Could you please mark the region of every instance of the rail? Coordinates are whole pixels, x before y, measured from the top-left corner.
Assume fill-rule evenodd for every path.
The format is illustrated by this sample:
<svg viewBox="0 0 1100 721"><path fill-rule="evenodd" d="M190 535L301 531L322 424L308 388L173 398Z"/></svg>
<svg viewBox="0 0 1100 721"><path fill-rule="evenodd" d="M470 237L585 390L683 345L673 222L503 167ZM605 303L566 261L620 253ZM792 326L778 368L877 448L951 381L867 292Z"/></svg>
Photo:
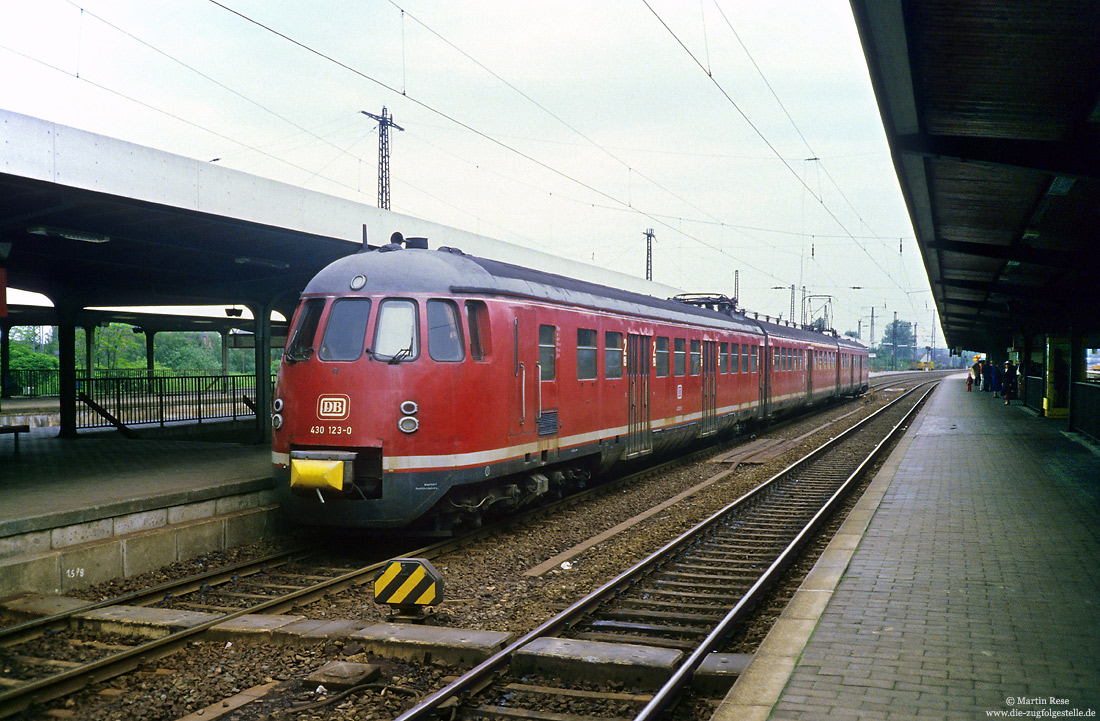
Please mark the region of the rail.
<svg viewBox="0 0 1100 721"><path fill-rule="evenodd" d="M744 508L764 497L774 488L783 483L799 469L818 458L860 431L910 393L906 393L802 459L661 548L634 566L620 574L484 661L398 716L396 721L427 721L445 704L485 686L493 675L507 664L515 652L538 638L555 635L567 628L576 627L579 621L613 597L620 595L651 569L668 560L671 555L697 540L703 532L720 524L730 513ZM636 719L651 718L663 711L688 680L706 653L700 652L689 656L665 687L653 697ZM752 604L753 598L738 604L705 641L709 648L728 633L730 627ZM775 562L777 567L782 566L811 531L806 530L799 533ZM773 573L769 571L755 583L749 593L754 595L766 587ZM820 509L806 525L816 528L827 513L828 509ZM847 487L852 479L871 461L867 457L842 485ZM826 506L831 506L844 494L842 489L834 492ZM890 435L898 433L906 424L905 420L892 425ZM879 441L872 456L883 450L884 442Z"/></svg>

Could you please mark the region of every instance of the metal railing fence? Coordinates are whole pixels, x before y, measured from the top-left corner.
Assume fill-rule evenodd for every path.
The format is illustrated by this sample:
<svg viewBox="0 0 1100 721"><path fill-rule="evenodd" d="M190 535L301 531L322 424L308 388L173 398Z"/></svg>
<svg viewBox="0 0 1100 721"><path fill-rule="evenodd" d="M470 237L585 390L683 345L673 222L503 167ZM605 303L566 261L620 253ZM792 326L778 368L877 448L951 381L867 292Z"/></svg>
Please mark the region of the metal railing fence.
<svg viewBox="0 0 1100 721"><path fill-rule="evenodd" d="M1100 443L1100 384L1093 382L1077 382L1073 384L1071 400L1073 411L1073 430L1083 433Z"/></svg>
<svg viewBox="0 0 1100 721"><path fill-rule="evenodd" d="M8 374L7 381L11 395L28 397L57 396L60 392L60 372L56 369L37 370L21 369L11 369ZM212 372L204 370L180 370L162 369L126 368L124 369L95 369L92 375L93 380L103 378L196 377L210 376ZM83 390L88 377L87 370L77 370L78 391Z"/></svg>
<svg viewBox="0 0 1100 721"><path fill-rule="evenodd" d="M155 376L123 375L82 380L79 391L124 425L159 424L188 421L197 422L255 417L253 405L256 396L255 377L251 375L219 375ZM114 423L86 403L77 403L76 427L83 428L110 426Z"/></svg>
<svg viewBox="0 0 1100 721"><path fill-rule="evenodd" d="M1026 376L1024 387L1024 394L1023 398L1025 405L1037 411L1041 411L1043 406L1043 399L1045 391L1043 378L1036 376Z"/></svg>
<svg viewBox="0 0 1100 721"><path fill-rule="evenodd" d="M6 388L10 395L33 397L42 396L54 396L59 395L59 370L36 370L14 369L9 371L8 375L4 380Z"/></svg>
<svg viewBox="0 0 1100 721"><path fill-rule="evenodd" d="M250 374L225 375L204 373L189 374L141 369L97 370L91 379L84 373L77 374L77 398L84 397L125 425L232 420L255 417L254 403L256 398L255 377ZM13 395L31 397L58 396L60 392L59 370L12 370L9 374L9 385ZM78 400L76 411L76 427L81 428L107 427L115 424L88 403ZM270 385L274 389L275 375L270 375Z"/></svg>

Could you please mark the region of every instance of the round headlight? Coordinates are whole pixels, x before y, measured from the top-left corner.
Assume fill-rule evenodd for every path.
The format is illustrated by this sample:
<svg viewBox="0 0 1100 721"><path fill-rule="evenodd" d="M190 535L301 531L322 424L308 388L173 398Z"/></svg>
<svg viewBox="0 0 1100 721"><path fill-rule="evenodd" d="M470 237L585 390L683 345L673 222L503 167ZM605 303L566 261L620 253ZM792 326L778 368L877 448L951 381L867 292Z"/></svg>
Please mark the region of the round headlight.
<svg viewBox="0 0 1100 721"><path fill-rule="evenodd" d="M350 282L350 289L357 291L361 289L365 286L366 282L366 277L360 274L353 277Z"/></svg>
<svg viewBox="0 0 1100 721"><path fill-rule="evenodd" d="M275 430L277 430L281 428L283 424L283 418L280 413L276 413L272 415L272 425Z"/></svg>
<svg viewBox="0 0 1100 721"><path fill-rule="evenodd" d="M418 406L416 402L411 400L406 400L401 403L400 408L402 414L407 415L415 415L418 411Z"/></svg>
<svg viewBox="0 0 1100 721"><path fill-rule="evenodd" d="M398 426L401 431L408 434L413 433L418 430L419 422L417 418L410 416L403 416L398 422Z"/></svg>
<svg viewBox="0 0 1100 721"><path fill-rule="evenodd" d="M274 411L277 413L283 411L283 400L280 398L275 398L272 405Z"/></svg>

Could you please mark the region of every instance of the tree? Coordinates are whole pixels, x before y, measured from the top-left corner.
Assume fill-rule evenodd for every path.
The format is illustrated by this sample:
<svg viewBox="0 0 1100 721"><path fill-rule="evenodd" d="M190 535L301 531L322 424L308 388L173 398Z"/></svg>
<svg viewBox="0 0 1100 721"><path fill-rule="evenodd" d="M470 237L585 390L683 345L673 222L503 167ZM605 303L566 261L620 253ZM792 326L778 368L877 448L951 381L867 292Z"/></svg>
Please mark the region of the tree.
<svg viewBox="0 0 1100 721"><path fill-rule="evenodd" d="M911 322L900 320L892 321L886 325L878 351L880 356L890 357L891 367L896 368L903 366L908 366L909 361L913 360L913 355L915 348L915 338Z"/></svg>
<svg viewBox="0 0 1100 721"><path fill-rule="evenodd" d="M46 353L51 341L56 335L51 327L41 326L12 326L9 331L9 338L12 345L19 344L34 353Z"/></svg>
<svg viewBox="0 0 1100 721"><path fill-rule="evenodd" d="M44 353L36 352L23 343L12 342L10 346L10 370L54 370L59 368L59 361L57 357Z"/></svg>
<svg viewBox="0 0 1100 721"><path fill-rule="evenodd" d="M121 368L145 368L145 347L144 336L133 332L132 325L112 323L98 329L94 336L94 344L93 361L96 368L116 369Z"/></svg>

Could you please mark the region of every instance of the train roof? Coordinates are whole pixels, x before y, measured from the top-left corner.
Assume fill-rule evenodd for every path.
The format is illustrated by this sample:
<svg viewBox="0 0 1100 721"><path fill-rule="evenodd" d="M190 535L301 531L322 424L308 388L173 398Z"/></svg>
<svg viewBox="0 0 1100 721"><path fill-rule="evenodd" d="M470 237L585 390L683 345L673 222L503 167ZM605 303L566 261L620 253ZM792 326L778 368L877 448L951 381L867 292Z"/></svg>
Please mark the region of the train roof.
<svg viewBox="0 0 1100 721"><path fill-rule="evenodd" d="M864 351L868 348L855 339L850 337L842 336L838 338L839 345L843 347L860 351Z"/></svg>
<svg viewBox="0 0 1100 721"><path fill-rule="evenodd" d="M303 295L351 293L350 280L358 275L366 276L367 283L360 292L376 294L429 293L444 294L499 295L539 300L597 310L606 310L670 321L701 324L754 333L760 333L757 324L746 318L633 292L466 254L453 249L443 248L436 251L405 249L388 252L378 250L358 253L335 261L318 273L305 288Z"/></svg>
<svg viewBox="0 0 1100 721"><path fill-rule="evenodd" d="M664 299L503 262L465 254L451 247L435 250L391 248L362 252L339 259L320 271L305 288L303 295L324 295L356 293L384 294L433 293L442 294L499 295L532 299L592 309L617 312L673 322L699 324L757 334L764 330L770 335L816 342L835 343L838 339L812 331L749 318L739 313L730 313L689 304L673 299ZM359 291L352 291L351 280L357 276L366 277L366 285Z"/></svg>

